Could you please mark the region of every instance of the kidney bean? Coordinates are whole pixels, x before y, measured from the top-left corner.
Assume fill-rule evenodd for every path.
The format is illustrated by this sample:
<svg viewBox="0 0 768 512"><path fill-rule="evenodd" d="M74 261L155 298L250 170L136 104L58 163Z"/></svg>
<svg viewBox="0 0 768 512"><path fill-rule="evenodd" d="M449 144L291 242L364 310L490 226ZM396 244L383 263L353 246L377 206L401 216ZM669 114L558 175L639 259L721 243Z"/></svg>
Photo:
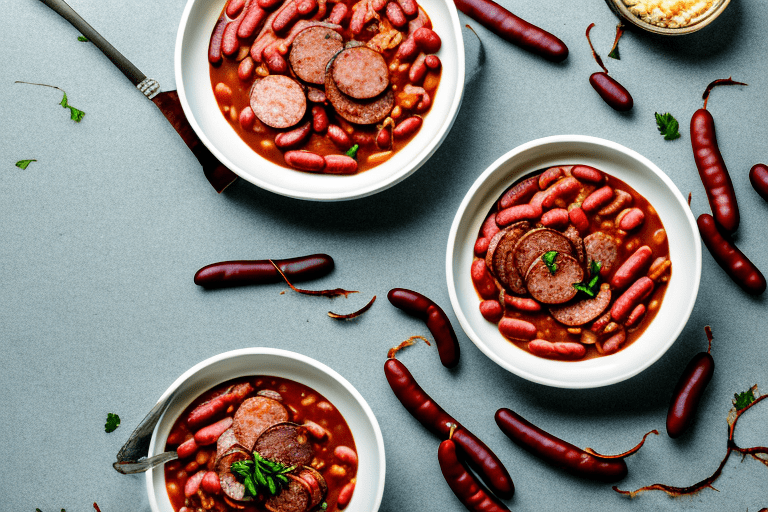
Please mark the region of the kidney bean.
<svg viewBox="0 0 768 512"><path fill-rule="evenodd" d="M571 342L552 342L541 339L534 339L528 343L528 348L531 353L540 357L573 360L577 360L583 358L586 353L586 348L581 343Z"/></svg>
<svg viewBox="0 0 768 512"><path fill-rule="evenodd" d="M337 505L338 509L343 510L348 506L355 488L355 482L351 481L344 486L339 493L337 500Z"/></svg>
<svg viewBox="0 0 768 512"><path fill-rule="evenodd" d="M352 140L354 144L358 144L359 146L372 145L375 141L375 136L369 133L353 132L351 136ZM371 162L371 157L369 157L368 161Z"/></svg>
<svg viewBox="0 0 768 512"><path fill-rule="evenodd" d="M292 150L285 153L284 156L286 163L292 167L302 170L313 172L321 172L325 168L326 162L323 156L304 150Z"/></svg>
<svg viewBox="0 0 768 512"><path fill-rule="evenodd" d="M440 407L418 384L403 363L395 359L388 359L385 364L385 374L388 382L395 395L410 414L432 433L442 438L449 438L451 429L455 429L452 438L469 463L493 492L502 499L510 499L514 493L514 484L505 467L494 453L479 439Z"/></svg>
<svg viewBox="0 0 768 512"><path fill-rule="evenodd" d="M615 197L609 204L598 211L598 215L603 216L607 216L612 215L624 208L630 206L633 200L632 195L620 189L616 189L615 192Z"/></svg>
<svg viewBox="0 0 768 512"><path fill-rule="evenodd" d="M498 212L496 216L496 222L498 226L503 227L521 220L536 220L540 218L542 214L542 207L530 204L522 204L520 205L512 206Z"/></svg>
<svg viewBox="0 0 768 512"><path fill-rule="evenodd" d="M563 173L562 167L551 167L544 171L543 173L539 175L538 184L540 189L544 190L552 184L562 177Z"/></svg>
<svg viewBox="0 0 768 512"><path fill-rule="evenodd" d="M411 116L398 124L393 130L393 137L396 139L404 139L411 136L419 130L423 121L420 116Z"/></svg>
<svg viewBox="0 0 768 512"><path fill-rule="evenodd" d="M284 0L256 0L259 6L265 9L269 9L276 6L282 2Z"/></svg>
<svg viewBox="0 0 768 512"><path fill-rule="evenodd" d="M233 19L237 17L242 11L245 4L245 0L231 0L227 3L226 10L226 15Z"/></svg>
<svg viewBox="0 0 768 512"><path fill-rule="evenodd" d="M338 147L344 151L348 150L352 146L352 142L350 137L339 125L330 124L327 128L327 134L329 139Z"/></svg>
<svg viewBox="0 0 768 512"><path fill-rule="evenodd" d="M389 1L386 6L386 16L393 26L397 28L400 28L406 25L407 19L405 14L399 4L394 1Z"/></svg>
<svg viewBox="0 0 768 512"><path fill-rule="evenodd" d="M207 471L202 469L187 479L184 490L185 497L190 497L194 495L198 492L201 483Z"/></svg>
<svg viewBox="0 0 768 512"><path fill-rule="evenodd" d="M260 27L267 13L263 7L256 1L252 0L246 9L236 35L243 40L248 39L255 33L256 29Z"/></svg>
<svg viewBox="0 0 768 512"><path fill-rule="evenodd" d="M647 277L643 276L633 283L614 303L610 311L611 317L618 322L623 322L638 303L648 296L654 290L654 281Z"/></svg>
<svg viewBox="0 0 768 512"><path fill-rule="evenodd" d="M241 126L244 130L248 131L252 130L254 126L256 121L256 117L253 111L250 106L246 106L239 114L239 122Z"/></svg>
<svg viewBox="0 0 768 512"><path fill-rule="evenodd" d="M407 17L411 17L415 16L418 12L418 5L415 0L397 0L398 3Z"/></svg>
<svg viewBox="0 0 768 512"><path fill-rule="evenodd" d="M649 246L645 245L636 250L616 271L613 276L610 283L614 289L623 289L642 275L647 269L652 257L652 252Z"/></svg>
<svg viewBox="0 0 768 512"><path fill-rule="evenodd" d="M474 251L475 255L482 258L487 252L489 246L490 240L484 237L481 237L476 240L474 247Z"/></svg>
<svg viewBox="0 0 768 512"><path fill-rule="evenodd" d="M311 111L312 115L312 127L313 131L319 134L324 134L327 130L329 126L329 119L327 113L323 107L318 105L313 106Z"/></svg>
<svg viewBox="0 0 768 512"><path fill-rule="evenodd" d="M281 9L274 18L272 23L272 27L275 33L281 33L285 31L299 19L300 15L298 8L298 0L289 0Z"/></svg>
<svg viewBox="0 0 768 512"><path fill-rule="evenodd" d="M519 297L505 293L503 299L505 305L521 311L532 312L536 312L541 311L542 307L540 303L531 298L527 298Z"/></svg>
<svg viewBox="0 0 768 512"><path fill-rule="evenodd" d="M353 158L346 155L327 155L324 157L325 161L325 167L324 172L329 174L348 175L356 173L358 168L358 162Z"/></svg>
<svg viewBox="0 0 768 512"><path fill-rule="evenodd" d="M189 457L194 454L198 450L198 446L195 441L194 437L193 437L178 446L176 451L180 460Z"/></svg>
<svg viewBox="0 0 768 512"><path fill-rule="evenodd" d="M198 470L200 466L198 462L194 460L185 465L184 470L187 474L190 474Z"/></svg>
<svg viewBox="0 0 768 512"><path fill-rule="evenodd" d="M450 439L442 441L438 449L438 461L443 475L449 486L456 496L469 511L476 512L509 512L508 508L485 490L475 479L473 475L465 468L456 453L456 444Z"/></svg>
<svg viewBox="0 0 768 512"><path fill-rule="evenodd" d="M237 33L241 20L239 19L231 22L226 26L222 40L222 51L223 55L230 57L238 52L240 44Z"/></svg>
<svg viewBox="0 0 768 512"><path fill-rule="evenodd" d="M297 147L304 144L310 137L312 129L312 125L311 121L308 121L298 127L286 132L282 132L277 134L274 141L277 148L284 150Z"/></svg>
<svg viewBox="0 0 768 512"><path fill-rule="evenodd" d="M437 53L441 47L441 40L438 34L428 27L421 27L414 31L413 36L418 47L424 52L430 54Z"/></svg>
<svg viewBox="0 0 768 512"><path fill-rule="evenodd" d="M450 369L458 364L460 355L460 349L458 340L447 316L439 306L430 299L421 294L410 290L399 288L394 288L388 292L388 299L392 305L424 321L435 339L442 364Z"/></svg>
<svg viewBox="0 0 768 512"><path fill-rule="evenodd" d="M557 229L562 229L568 226L570 219L568 211L562 208L555 208L543 214L541 218L541 223L546 227Z"/></svg>
<svg viewBox="0 0 768 512"><path fill-rule="evenodd" d="M711 331L706 327L708 337L710 341L707 352L701 352L695 355L688 364L679 379L673 392L666 420L666 428L668 435L672 438L676 438L682 435L692 424L703 393L713 376L715 365L711 352Z"/></svg>
<svg viewBox="0 0 768 512"><path fill-rule="evenodd" d="M492 212L486 218L483 223L480 230L483 236L490 239L497 233L501 230L496 222L496 213Z"/></svg>
<svg viewBox="0 0 768 512"><path fill-rule="evenodd" d="M637 324L640 320L646 313L646 308L644 304L639 304L632 310L625 323L626 328L630 328Z"/></svg>
<svg viewBox="0 0 768 512"><path fill-rule="evenodd" d="M264 62L271 73L282 74L287 71L287 63L284 57L276 50L268 48L263 51Z"/></svg>
<svg viewBox="0 0 768 512"><path fill-rule="evenodd" d="M643 224L645 217L643 211L638 208L624 209L617 217L616 222L619 228L628 232L637 229Z"/></svg>
<svg viewBox="0 0 768 512"><path fill-rule="evenodd" d="M500 211L509 207L528 202L536 192L540 191L538 184L538 176L533 176L522 181L514 185L502 195L497 206Z"/></svg>
<svg viewBox="0 0 768 512"><path fill-rule="evenodd" d="M740 221L740 217L735 192L727 169L717 143L714 120L711 114L705 109L699 109L693 114L690 125L690 134L695 163L706 192L713 215L718 224L729 234L733 234L737 229Z"/></svg>
<svg viewBox="0 0 768 512"><path fill-rule="evenodd" d="M426 66L430 69L435 70L439 69L441 65L441 62L439 58L435 55L427 55L425 58L425 62Z"/></svg>
<svg viewBox="0 0 768 512"><path fill-rule="evenodd" d="M614 192L612 188L606 185L594 191L586 197L582 203L581 208L586 212L590 213L600 208L609 202L614 197Z"/></svg>
<svg viewBox="0 0 768 512"><path fill-rule="evenodd" d="M611 320L610 312L603 315L593 322L592 327L591 325L590 330L596 333L602 333Z"/></svg>
<svg viewBox="0 0 768 512"><path fill-rule="evenodd" d="M502 318L498 324L499 330L503 336L513 339L527 340L531 340L535 338L537 331L536 326L530 322L515 318Z"/></svg>
<svg viewBox="0 0 768 512"><path fill-rule="evenodd" d="M500 429L514 442L531 453L556 466L576 476L606 482L615 482L624 478L628 472L626 464L623 459L601 459L542 430L507 408L500 408L495 415L495 420Z"/></svg>
<svg viewBox="0 0 768 512"><path fill-rule="evenodd" d="M377 146L381 149L387 149L391 148L392 142L392 130L391 126L385 125L379 131L376 137L376 142Z"/></svg>
<svg viewBox="0 0 768 512"><path fill-rule="evenodd" d="M203 477L201 481L201 486L205 492L215 495L220 493L221 491L220 479L217 473L213 471L207 471Z"/></svg>
<svg viewBox="0 0 768 512"><path fill-rule="evenodd" d="M615 353L622 347L626 340L626 334L623 328L620 328L617 333L602 342L598 342L596 346L600 355L609 355Z"/></svg>
<svg viewBox="0 0 768 512"><path fill-rule="evenodd" d="M750 169L749 177L751 184L754 189L764 200L768 201L768 167L764 164L756 164Z"/></svg>
<svg viewBox="0 0 768 512"><path fill-rule="evenodd" d="M492 299L481 301L479 307L480 311L483 317L490 322L497 323L503 316L503 310L501 305L498 300Z"/></svg>
<svg viewBox="0 0 768 512"><path fill-rule="evenodd" d="M427 71L427 67L425 63L426 55L422 52L423 53L419 53L415 60L411 65L409 71L409 79L412 84L420 84L423 80L426 75Z"/></svg>
<svg viewBox="0 0 768 512"><path fill-rule="evenodd" d="M624 112L631 110L633 107L633 99L629 92L617 81L604 72L596 72L590 76L589 81L593 88L608 105L617 111Z"/></svg>
<svg viewBox="0 0 768 512"><path fill-rule="evenodd" d="M224 31L228 23L226 16L222 14L215 25L209 44L208 57L210 63L215 66L219 65L222 60L221 48Z"/></svg>
<svg viewBox="0 0 768 512"><path fill-rule="evenodd" d="M342 462L351 466L357 466L358 461L358 457L356 452L351 448L347 446L341 445L334 448L334 456Z"/></svg>
<svg viewBox="0 0 768 512"><path fill-rule="evenodd" d="M571 174L579 180L584 181L591 183L598 184L602 183L604 179L603 173L597 169L589 166L583 165L575 165L571 170Z"/></svg>
<svg viewBox="0 0 768 512"><path fill-rule="evenodd" d="M233 421L232 417L227 417L220 420L197 431L194 435L194 439L198 446L203 446L215 443L221 435L221 434L232 426Z"/></svg>
<svg viewBox="0 0 768 512"><path fill-rule="evenodd" d="M240 80L245 82L250 81L252 77L255 69L255 64L253 60L250 56L246 56L240 63L238 67L238 76Z"/></svg>
<svg viewBox="0 0 768 512"><path fill-rule="evenodd" d="M335 24L341 24L348 12L348 6L344 3L336 3L333 7L329 15L328 22Z"/></svg>
<svg viewBox="0 0 768 512"><path fill-rule="evenodd" d="M307 430L312 437L319 441L325 439L329 436L329 432L325 428L318 424L310 420L305 420L303 425Z"/></svg>
<svg viewBox="0 0 768 512"><path fill-rule="evenodd" d="M195 284L209 289L243 285L273 283L282 282L283 279L269 260L238 260L210 264L200 269L195 275L194 280ZM313 254L306 256L287 259L272 260L292 282L311 280L327 275L334 269L334 260L327 254ZM193 427L203 423L206 419L199 419L200 414L193 416L191 412L187 422ZM227 405L226 400L222 397L220 407Z"/></svg>
<svg viewBox="0 0 768 512"><path fill-rule="evenodd" d="M581 235L583 235L589 230L590 222L585 213L581 207L574 207L568 211L569 220L574 226Z"/></svg>
<svg viewBox="0 0 768 512"><path fill-rule="evenodd" d="M411 60L416 56L418 52L418 48L413 38L409 37L404 40L398 47L396 54L396 58L401 62L407 62Z"/></svg>
<svg viewBox="0 0 768 512"><path fill-rule="evenodd" d="M317 8L318 4L317 0L297 0L297 10L300 16L305 16L312 12Z"/></svg>
<svg viewBox="0 0 768 512"><path fill-rule="evenodd" d="M735 282L748 293L755 295L761 295L766 290L766 281L763 275L751 261L735 246L728 236L720 232L714 218L708 214L702 214L697 218L697 223L702 239L715 260L731 278Z"/></svg>
<svg viewBox="0 0 768 512"><path fill-rule="evenodd" d="M222 82L218 82L214 88L214 94L217 100L221 103L226 105L231 103L232 95L232 89L226 84Z"/></svg>
<svg viewBox="0 0 768 512"><path fill-rule="evenodd" d="M492 0L454 0L455 4L459 10L504 39L524 49L553 62L560 62L566 59L568 55L568 48L562 41L552 34L541 29L516 16L509 11Z"/></svg>
<svg viewBox="0 0 768 512"><path fill-rule="evenodd" d="M558 181L549 187L544 192L545 194L541 203L542 208L551 208L557 199L563 199L569 196L574 195L581 189L581 184L574 177L567 177Z"/></svg>

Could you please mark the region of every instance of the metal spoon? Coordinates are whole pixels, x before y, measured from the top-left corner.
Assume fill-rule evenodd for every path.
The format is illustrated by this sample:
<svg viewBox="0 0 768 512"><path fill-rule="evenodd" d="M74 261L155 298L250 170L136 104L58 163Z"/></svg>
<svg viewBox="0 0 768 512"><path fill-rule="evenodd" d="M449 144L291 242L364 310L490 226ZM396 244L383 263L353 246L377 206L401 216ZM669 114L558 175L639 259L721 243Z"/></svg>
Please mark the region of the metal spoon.
<svg viewBox="0 0 768 512"><path fill-rule="evenodd" d="M216 190L220 193L229 185L237 179L237 175L220 163L198 138L185 116L176 91L158 92L160 87L157 81L147 77L93 28L63 0L40 0L46 5L59 14L76 28L109 58L140 91L158 107L202 165L205 176Z"/></svg>

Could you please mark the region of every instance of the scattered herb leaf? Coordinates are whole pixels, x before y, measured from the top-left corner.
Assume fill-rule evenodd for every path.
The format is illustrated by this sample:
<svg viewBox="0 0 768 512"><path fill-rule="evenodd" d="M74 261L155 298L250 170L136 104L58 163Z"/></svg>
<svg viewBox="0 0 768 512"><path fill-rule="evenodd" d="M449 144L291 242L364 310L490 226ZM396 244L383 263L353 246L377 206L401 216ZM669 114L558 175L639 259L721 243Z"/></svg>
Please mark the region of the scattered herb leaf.
<svg viewBox="0 0 768 512"><path fill-rule="evenodd" d="M86 37L81 35L79 36L78 36L77 40L81 42L89 42L89 39Z"/></svg>
<svg viewBox="0 0 768 512"><path fill-rule="evenodd" d="M288 480L285 474L294 470L295 466L286 466L278 462L271 461L260 456L258 452L253 452L253 460L243 460L232 463L230 468L231 472L240 477L248 493L252 496L257 496L261 493L270 496L276 495L284 486L288 484Z"/></svg>
<svg viewBox="0 0 768 512"><path fill-rule="evenodd" d="M30 163L32 162L36 162L38 160L32 159L28 159L30 160L21 160L16 162L15 166L18 167L23 170L26 170Z"/></svg>
<svg viewBox="0 0 768 512"><path fill-rule="evenodd" d="M329 317L336 319L350 320L358 317L367 311L372 306L376 299L375 294L370 301L364 306L360 309L352 313L346 314L339 314L329 311L328 314Z"/></svg>
<svg viewBox="0 0 768 512"><path fill-rule="evenodd" d="M619 22L616 28L616 34L612 49L608 55L608 57L613 59L620 60L620 56L619 52L618 43L624 32L624 28L623 23Z"/></svg>
<svg viewBox="0 0 768 512"><path fill-rule="evenodd" d="M733 404L737 411L739 411L743 409L755 401L755 397L751 388L743 393L734 394Z"/></svg>
<svg viewBox="0 0 768 512"><path fill-rule="evenodd" d="M64 108L68 108L70 111L72 120L79 123L83 118L86 113L82 111L70 105L69 105L67 96L66 92L62 89L58 87L46 84L33 83L21 81L17 81L14 83L19 83L47 87L57 89L63 93L63 98L59 104Z"/></svg>
<svg viewBox="0 0 768 512"><path fill-rule="evenodd" d="M120 424L120 419L118 415L112 413L108 413L107 418L105 425L105 432L110 433L117 429Z"/></svg>
<svg viewBox="0 0 768 512"><path fill-rule="evenodd" d="M591 298L595 297L598 291L600 278L599 273L602 266L601 262L599 261L592 260L590 267L590 278L588 282L584 281L572 285L577 291L582 292Z"/></svg>
<svg viewBox="0 0 768 512"><path fill-rule="evenodd" d="M669 113L659 114L658 111L655 115L657 127L660 133L664 138L666 140L673 140L680 137L678 121Z"/></svg>
<svg viewBox="0 0 768 512"><path fill-rule="evenodd" d="M359 144L354 144L345 154L350 157L356 159L357 152L359 148Z"/></svg>
<svg viewBox="0 0 768 512"><path fill-rule="evenodd" d="M544 262L551 275L555 275L556 271L558 267L555 261L559 251L552 250L545 253L541 256L542 261Z"/></svg>
<svg viewBox="0 0 768 512"><path fill-rule="evenodd" d="M320 505L320 510L327 510L328 505L327 502L323 502L321 506Z"/></svg>

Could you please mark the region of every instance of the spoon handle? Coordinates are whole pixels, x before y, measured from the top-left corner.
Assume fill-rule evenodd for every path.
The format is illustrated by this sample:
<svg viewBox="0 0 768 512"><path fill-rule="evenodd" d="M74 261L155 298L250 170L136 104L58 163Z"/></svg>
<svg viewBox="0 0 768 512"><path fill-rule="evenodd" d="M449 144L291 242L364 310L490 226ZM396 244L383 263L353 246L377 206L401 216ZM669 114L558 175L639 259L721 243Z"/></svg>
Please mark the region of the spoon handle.
<svg viewBox="0 0 768 512"><path fill-rule="evenodd" d="M59 14L77 29L108 57L123 73L133 84L137 86L146 79L145 75L116 49L102 36L94 29L75 11L63 0L42 0L40 1Z"/></svg>
<svg viewBox="0 0 768 512"><path fill-rule="evenodd" d="M176 451L171 451L167 452L164 452L149 458L147 458L137 462L116 462L112 464L115 470L123 474L132 474L144 472L157 466L178 458L178 455Z"/></svg>

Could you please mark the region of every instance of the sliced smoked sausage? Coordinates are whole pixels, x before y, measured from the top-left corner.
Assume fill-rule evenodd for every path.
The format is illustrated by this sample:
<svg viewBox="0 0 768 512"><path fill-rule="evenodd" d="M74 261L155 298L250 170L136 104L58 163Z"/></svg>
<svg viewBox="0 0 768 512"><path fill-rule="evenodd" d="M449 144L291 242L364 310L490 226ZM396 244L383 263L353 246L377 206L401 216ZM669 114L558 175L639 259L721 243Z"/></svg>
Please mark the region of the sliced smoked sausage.
<svg viewBox="0 0 768 512"><path fill-rule="evenodd" d="M324 85L325 79L326 67L331 58L343 49L344 44L342 36L334 30L321 26L313 26L302 31L294 38L289 56L289 61L294 72L300 79L313 84Z"/></svg>
<svg viewBox="0 0 768 512"><path fill-rule="evenodd" d="M279 401L263 396L257 396L245 400L237 410L234 417L233 429L238 442L248 450L253 449L255 442L264 431L276 424L288 421L289 417L286 409Z"/></svg>
<svg viewBox="0 0 768 512"><path fill-rule="evenodd" d="M365 46L358 46L343 50L334 59L329 71L335 84L341 92L355 99L369 99L380 95L389 86L389 73L387 64L384 58L380 53Z"/></svg>
<svg viewBox="0 0 768 512"><path fill-rule="evenodd" d="M282 463L287 466L305 466L310 464L313 456L313 447L306 427L293 423L286 422L272 426L261 434L254 445L254 451L259 453L264 458Z"/></svg>
<svg viewBox="0 0 768 512"><path fill-rule="evenodd" d="M573 327L583 325L593 320L602 314L607 308L611 300L611 294L610 285L603 283L596 297L584 299L571 304L550 307L550 313L554 319L567 326Z"/></svg>
<svg viewBox="0 0 768 512"><path fill-rule="evenodd" d="M343 118L350 122L358 124L374 124L383 121L390 113L394 105L394 94L391 88L387 88L387 90L380 95L369 100L357 100L345 94L339 90L334 81L331 73L327 73L325 81L325 92L328 100L339 115Z"/></svg>
<svg viewBox="0 0 768 512"><path fill-rule="evenodd" d="M293 126L300 122L306 111L306 97L303 89L300 84L293 79L283 75L269 75L255 82L251 90L250 105L256 116L265 124L273 128L281 129Z"/></svg>
<svg viewBox="0 0 768 512"><path fill-rule="evenodd" d="M562 304L574 298L578 291L573 287L573 283L578 283L582 281L584 273L578 261L570 255L558 253L555 260L556 268L553 274L543 260L539 258L533 262L525 278L528 291L533 298L544 304Z"/></svg>

